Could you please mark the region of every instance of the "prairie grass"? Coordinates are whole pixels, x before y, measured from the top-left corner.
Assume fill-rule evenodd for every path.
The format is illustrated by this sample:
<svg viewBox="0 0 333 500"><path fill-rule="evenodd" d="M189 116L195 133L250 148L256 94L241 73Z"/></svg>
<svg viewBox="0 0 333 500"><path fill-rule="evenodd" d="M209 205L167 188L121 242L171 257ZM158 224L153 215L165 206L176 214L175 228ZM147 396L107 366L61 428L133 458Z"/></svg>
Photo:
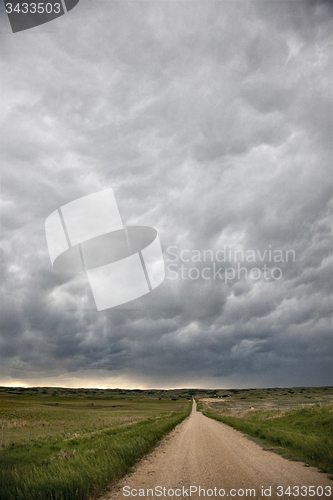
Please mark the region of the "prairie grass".
<svg viewBox="0 0 333 500"><path fill-rule="evenodd" d="M179 410L184 404L188 404L185 398L172 399L171 396L160 400L153 394L130 392L123 395L123 391L95 391L89 390L80 392L68 389L57 394L55 390L49 389L36 390L30 389L30 393L24 392L18 395L18 389L14 394L0 388L0 438L5 447L34 440L61 439L72 434L90 432L106 428L137 422L148 417L153 417L165 412Z"/></svg>
<svg viewBox="0 0 333 500"><path fill-rule="evenodd" d="M333 405L321 407L317 406L280 412L279 410L242 412L237 416L229 416L228 412L219 415L210 410L203 413L207 416L213 418L253 437L258 438L268 444L283 448L276 451L280 453L298 460L304 461L308 464L317 467L323 472L333 474Z"/></svg>
<svg viewBox="0 0 333 500"><path fill-rule="evenodd" d="M197 411L201 411L203 409L203 405L199 400L197 403Z"/></svg>
<svg viewBox="0 0 333 500"><path fill-rule="evenodd" d="M47 441L15 445L7 447L0 452L0 500L84 500L102 492L109 483L127 473L137 460L150 451L162 437L189 415L190 409L190 401L185 409L166 414L166 413L129 425L93 432L82 437L73 437L67 440Z"/></svg>

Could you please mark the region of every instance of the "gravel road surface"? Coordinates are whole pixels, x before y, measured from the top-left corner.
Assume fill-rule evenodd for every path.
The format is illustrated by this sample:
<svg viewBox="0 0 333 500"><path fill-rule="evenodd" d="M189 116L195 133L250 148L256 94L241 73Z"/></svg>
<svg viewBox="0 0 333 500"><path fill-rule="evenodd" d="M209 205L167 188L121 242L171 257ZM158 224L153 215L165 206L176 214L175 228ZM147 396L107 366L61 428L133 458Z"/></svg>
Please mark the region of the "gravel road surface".
<svg viewBox="0 0 333 500"><path fill-rule="evenodd" d="M289 499L333 499L333 482L324 474L299 462L291 462L270 451L264 449L248 439L241 433L220 422L209 419L196 410L195 402L191 415L171 432L152 453L137 464L134 473L123 478L98 500L145 498L153 499L192 499L222 498Z"/></svg>

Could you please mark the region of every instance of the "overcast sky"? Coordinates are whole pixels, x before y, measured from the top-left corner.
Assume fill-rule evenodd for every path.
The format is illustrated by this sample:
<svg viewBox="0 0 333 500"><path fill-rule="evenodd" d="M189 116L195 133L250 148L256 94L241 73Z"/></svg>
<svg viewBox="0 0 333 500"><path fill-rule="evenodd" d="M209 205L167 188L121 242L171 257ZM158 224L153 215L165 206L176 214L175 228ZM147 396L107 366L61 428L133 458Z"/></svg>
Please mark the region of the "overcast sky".
<svg viewBox="0 0 333 500"><path fill-rule="evenodd" d="M43 26L13 34L1 3L2 182L1 262L2 280L0 356L0 385L127 387L131 388L315 386L332 384L332 242L331 235L332 75L331 71L332 3L312 0L92 0L82 0L71 12ZM97 312L85 273L74 277L52 269L46 243L44 225L49 214L67 202L112 187L125 224L151 226L158 231L165 258L166 280L151 293L122 306ZM244 268L238 277L238 263Z"/></svg>

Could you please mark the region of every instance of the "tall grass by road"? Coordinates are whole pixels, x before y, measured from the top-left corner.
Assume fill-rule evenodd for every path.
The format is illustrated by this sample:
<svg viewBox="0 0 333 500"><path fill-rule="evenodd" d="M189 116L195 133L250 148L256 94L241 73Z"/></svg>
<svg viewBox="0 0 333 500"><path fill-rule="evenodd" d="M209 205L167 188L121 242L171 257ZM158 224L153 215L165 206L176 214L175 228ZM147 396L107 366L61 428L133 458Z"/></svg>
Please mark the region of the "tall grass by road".
<svg viewBox="0 0 333 500"><path fill-rule="evenodd" d="M248 435L259 439L270 445L280 448L279 452L287 457L303 461L310 465L318 467L323 472L333 474L333 405L320 408L319 406L282 412L278 410L264 411L251 411L240 413L238 417L230 416L226 413L218 415L210 410L202 412L207 416L222 422Z"/></svg>
<svg viewBox="0 0 333 500"><path fill-rule="evenodd" d="M6 448L0 452L0 500L84 500L92 495L101 493L109 483L127 473L137 460L150 451L162 437L188 416L190 412L190 402L186 409L175 411L170 414L163 414L131 425L99 431L81 437L75 436L69 439L50 442L36 442L28 444L16 445L11 448Z"/></svg>

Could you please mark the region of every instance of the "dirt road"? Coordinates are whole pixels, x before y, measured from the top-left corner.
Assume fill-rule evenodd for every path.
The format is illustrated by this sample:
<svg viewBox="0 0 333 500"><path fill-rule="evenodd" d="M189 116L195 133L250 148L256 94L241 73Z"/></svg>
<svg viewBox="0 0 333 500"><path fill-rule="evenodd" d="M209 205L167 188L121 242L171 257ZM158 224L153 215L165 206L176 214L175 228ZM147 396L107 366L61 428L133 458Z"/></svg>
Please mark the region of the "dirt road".
<svg viewBox="0 0 333 500"><path fill-rule="evenodd" d="M315 468L305 467L303 463L287 461L274 453L263 449L245 437L239 432L219 422L209 419L196 410L195 402L191 415L171 432L154 451L137 465L133 474L125 477L107 493L102 496L100 500L144 498L180 499L225 498L286 499L333 499L333 482L328 479L327 475L320 473Z"/></svg>

